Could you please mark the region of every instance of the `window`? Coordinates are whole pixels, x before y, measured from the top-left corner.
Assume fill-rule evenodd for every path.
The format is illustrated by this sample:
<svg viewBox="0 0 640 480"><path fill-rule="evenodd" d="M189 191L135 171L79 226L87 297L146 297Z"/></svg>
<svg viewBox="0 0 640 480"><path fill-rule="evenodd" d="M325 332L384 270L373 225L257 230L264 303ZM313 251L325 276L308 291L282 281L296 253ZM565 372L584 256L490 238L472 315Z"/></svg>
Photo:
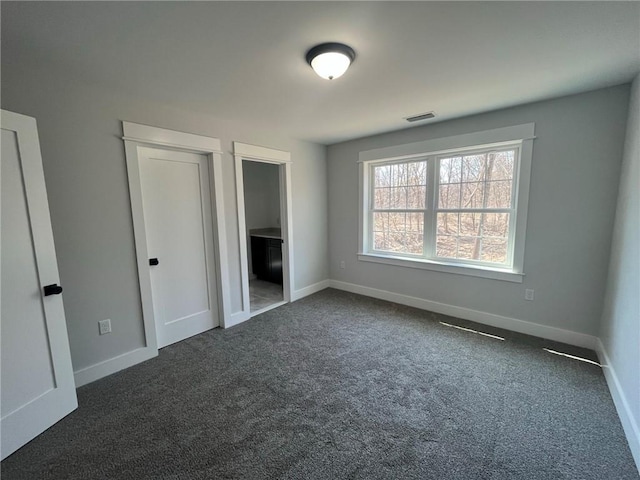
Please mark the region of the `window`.
<svg viewBox="0 0 640 480"><path fill-rule="evenodd" d="M477 140L499 138L507 130L511 136L522 134L525 126L531 131L523 138L494 142L468 144L470 135L366 152L361 152L362 200L361 245L360 260L371 261L516 281L521 281L524 246L533 124L471 135ZM459 148L443 148L428 152L429 145L445 146L461 142ZM397 155L408 150L414 153Z"/></svg>
<svg viewBox="0 0 640 480"><path fill-rule="evenodd" d="M371 189L372 217L372 229L373 251L395 252L423 256L424 239L424 221L426 213L427 171L427 161L415 161L406 163L372 165L373 188Z"/></svg>
<svg viewBox="0 0 640 480"><path fill-rule="evenodd" d="M513 229L510 221L515 218L514 199L514 167L519 154L519 149L514 147L502 150L479 151L441 157L436 159L438 172L436 186L435 212L436 218L435 247L435 258L463 260L480 264L490 264L500 266L510 266L512 256L510 234Z"/></svg>

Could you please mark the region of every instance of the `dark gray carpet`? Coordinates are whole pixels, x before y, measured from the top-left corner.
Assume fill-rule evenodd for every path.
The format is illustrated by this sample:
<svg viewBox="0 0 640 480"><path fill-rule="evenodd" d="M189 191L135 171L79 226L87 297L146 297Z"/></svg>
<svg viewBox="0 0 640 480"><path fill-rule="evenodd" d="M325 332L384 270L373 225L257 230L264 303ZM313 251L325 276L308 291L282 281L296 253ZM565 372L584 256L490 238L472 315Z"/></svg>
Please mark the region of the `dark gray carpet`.
<svg viewBox="0 0 640 480"><path fill-rule="evenodd" d="M327 290L272 311L230 330L214 330L161 350L159 357L77 390L80 408L2 463L2 479L242 479L265 478L304 479L545 479L618 480L639 478L600 367L543 352L542 345L593 358L589 352L335 290ZM505 342L440 325L439 321L470 326L507 337Z"/></svg>

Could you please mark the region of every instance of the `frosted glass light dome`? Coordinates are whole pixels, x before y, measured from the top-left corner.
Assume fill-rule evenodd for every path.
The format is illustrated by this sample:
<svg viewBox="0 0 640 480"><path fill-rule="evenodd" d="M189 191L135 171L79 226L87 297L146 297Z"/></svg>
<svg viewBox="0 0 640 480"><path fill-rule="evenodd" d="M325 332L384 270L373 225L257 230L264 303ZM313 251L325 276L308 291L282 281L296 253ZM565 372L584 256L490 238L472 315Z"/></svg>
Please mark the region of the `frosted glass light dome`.
<svg viewBox="0 0 640 480"><path fill-rule="evenodd" d="M307 52L306 59L309 64L320 77L330 80L338 78L344 74L355 58L355 51L346 45L337 43L327 43L316 46Z"/></svg>
<svg viewBox="0 0 640 480"><path fill-rule="evenodd" d="M336 52L328 52L317 56L311 61L311 65L314 70L320 77L331 80L337 78L338 78L344 74L350 65L351 61L346 55Z"/></svg>

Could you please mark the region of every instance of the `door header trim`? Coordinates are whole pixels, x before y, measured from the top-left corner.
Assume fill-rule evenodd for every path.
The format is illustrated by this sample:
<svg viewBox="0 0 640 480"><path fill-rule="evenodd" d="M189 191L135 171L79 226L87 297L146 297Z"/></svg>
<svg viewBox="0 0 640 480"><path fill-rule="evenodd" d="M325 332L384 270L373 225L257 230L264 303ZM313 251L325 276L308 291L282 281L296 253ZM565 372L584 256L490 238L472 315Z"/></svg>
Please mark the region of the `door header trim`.
<svg viewBox="0 0 640 480"><path fill-rule="evenodd" d="M233 141L234 154L235 158L239 157L248 160L254 159L272 163L291 163L291 156L290 152L259 146Z"/></svg>
<svg viewBox="0 0 640 480"><path fill-rule="evenodd" d="M156 145L201 153L213 153L222 154L220 140L217 138L172 130L130 122L123 121L123 140L149 145Z"/></svg>

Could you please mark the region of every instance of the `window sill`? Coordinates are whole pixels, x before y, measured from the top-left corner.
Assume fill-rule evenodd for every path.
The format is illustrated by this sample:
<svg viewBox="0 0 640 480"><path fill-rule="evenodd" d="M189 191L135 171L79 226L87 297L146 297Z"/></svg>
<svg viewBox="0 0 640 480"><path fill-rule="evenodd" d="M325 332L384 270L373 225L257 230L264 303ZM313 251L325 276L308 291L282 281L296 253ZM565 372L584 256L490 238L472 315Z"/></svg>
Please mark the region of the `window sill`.
<svg viewBox="0 0 640 480"><path fill-rule="evenodd" d="M359 253L357 258L362 261L392 265L404 267L422 269L454 274L459 274L469 276L479 277L516 283L523 283L524 273L518 273L510 270L487 267L463 265L420 259L409 259L404 257Z"/></svg>

